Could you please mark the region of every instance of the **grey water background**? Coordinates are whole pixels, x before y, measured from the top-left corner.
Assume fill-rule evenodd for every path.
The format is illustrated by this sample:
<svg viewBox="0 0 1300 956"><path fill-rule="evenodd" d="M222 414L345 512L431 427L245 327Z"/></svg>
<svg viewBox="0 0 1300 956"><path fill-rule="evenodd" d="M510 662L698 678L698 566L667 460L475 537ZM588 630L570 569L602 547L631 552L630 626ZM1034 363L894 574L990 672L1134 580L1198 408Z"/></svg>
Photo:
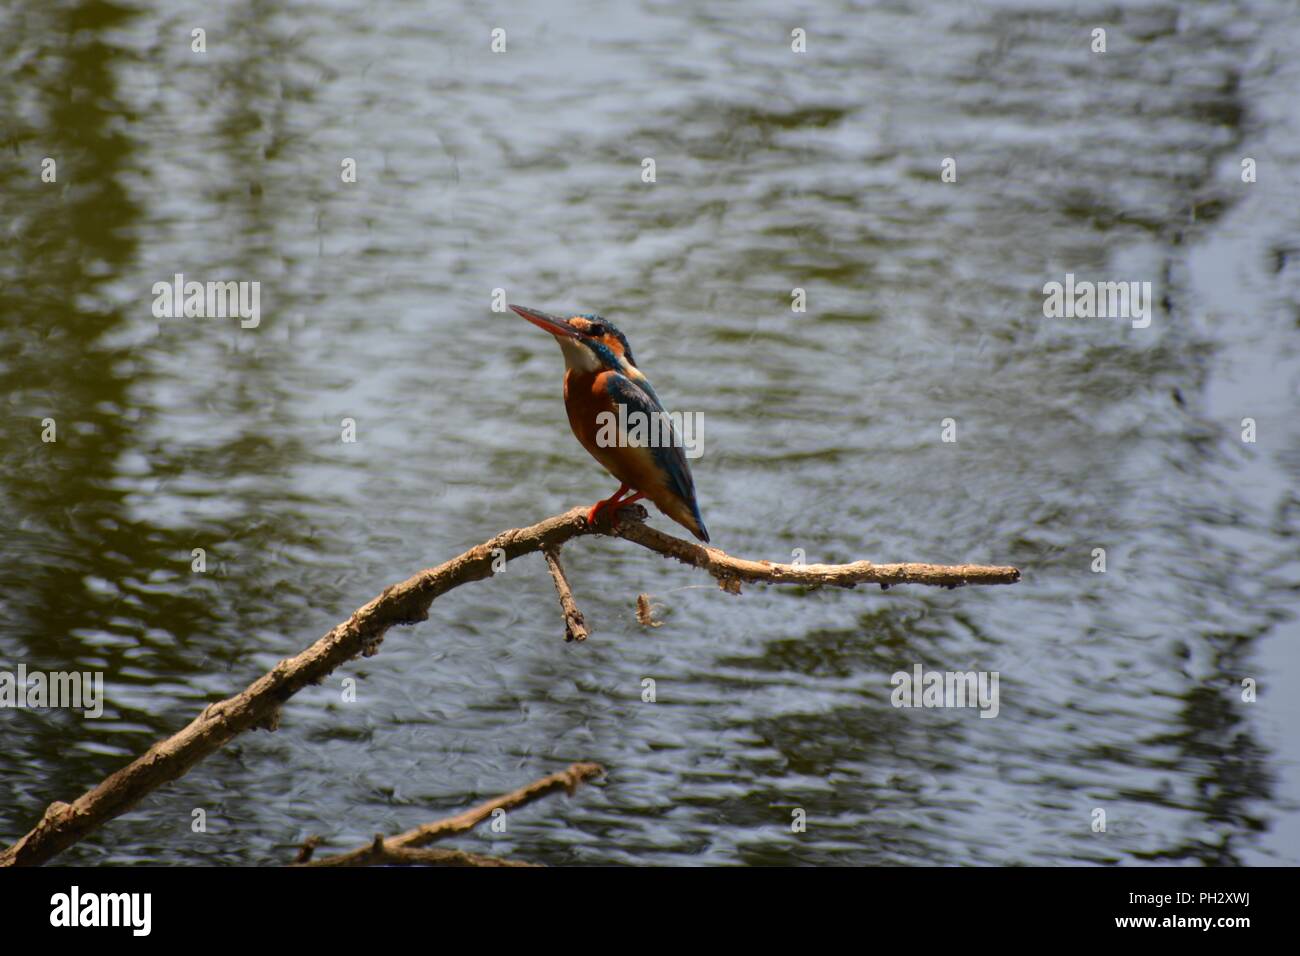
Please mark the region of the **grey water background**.
<svg viewBox="0 0 1300 956"><path fill-rule="evenodd" d="M704 414L705 455L694 464L702 510L717 546L748 558L1016 563L1025 576L1015 587L722 593L704 576L621 542L586 538L564 552L592 639L566 646L550 581L538 555L436 601L429 618L289 702L279 732L247 734L60 857L66 863L282 864L310 833L338 850L439 817L583 759L608 767L603 783L512 813L507 833L476 832L452 845L552 864L1300 864L1300 674L1296 614L1300 606L1300 105L1300 13L1290 0L1165 3L685 3L144 3L8 0L0 14L0 668L103 670L108 705L97 722L66 711L0 710L0 842L18 838L54 799L68 800L320 635L386 586L489 537L614 491L567 431L558 350L542 332L490 309L492 289L540 309L601 312L620 324L669 407ZM1157 305L1147 330L1116 319L1044 319L1041 287L1070 271L1082 279L1152 281ZM894 709L889 675L914 667L1000 672L1000 712ZM190 279L260 281L262 321L153 318L151 286L180 272ZM664 626L643 629L633 607L647 591ZM58 184L39 181L44 156L57 159ZM340 182L342 158L357 159L358 183ZM790 312L792 288L807 289L808 313ZM194 547L207 549L208 573L190 573ZM190 52L192 28L207 30L207 54ZM1089 50L1094 27L1108 29L1105 55ZM39 441L44 417L57 420L58 443ZM1257 160L1258 182L1241 182L1241 158ZM657 183L641 183L642 158L657 160ZM957 183L939 181L943 158L957 160ZM793 28L807 30L807 54L791 53ZM494 27L506 29L507 53L489 51ZM340 441L341 419L357 421L357 443ZM957 421L958 442L940 442L942 419ZM641 702L643 678L657 681L657 704ZM206 810L208 833L191 832L193 809Z"/></svg>

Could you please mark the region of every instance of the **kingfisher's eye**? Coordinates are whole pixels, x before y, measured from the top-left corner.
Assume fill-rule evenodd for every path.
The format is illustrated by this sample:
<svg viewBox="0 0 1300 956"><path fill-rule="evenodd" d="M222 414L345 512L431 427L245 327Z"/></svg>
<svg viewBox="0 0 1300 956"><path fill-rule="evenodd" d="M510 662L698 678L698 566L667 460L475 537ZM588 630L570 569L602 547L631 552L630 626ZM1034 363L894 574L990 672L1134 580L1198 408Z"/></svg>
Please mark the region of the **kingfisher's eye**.
<svg viewBox="0 0 1300 956"><path fill-rule="evenodd" d="M595 337L603 337L607 331L606 327L598 323L591 323L588 328L588 334L589 334Z"/></svg>

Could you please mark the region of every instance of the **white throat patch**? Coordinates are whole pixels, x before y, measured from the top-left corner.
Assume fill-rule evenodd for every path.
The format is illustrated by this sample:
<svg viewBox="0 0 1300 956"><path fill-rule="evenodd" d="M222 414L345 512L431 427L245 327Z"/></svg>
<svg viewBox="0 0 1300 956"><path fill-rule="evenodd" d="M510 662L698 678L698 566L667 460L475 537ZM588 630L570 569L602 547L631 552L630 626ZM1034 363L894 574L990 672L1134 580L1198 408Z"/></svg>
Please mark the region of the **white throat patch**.
<svg viewBox="0 0 1300 956"><path fill-rule="evenodd" d="M601 367L600 363L590 350L571 338L565 337L556 337L561 348L568 368L579 372L588 373L596 371Z"/></svg>

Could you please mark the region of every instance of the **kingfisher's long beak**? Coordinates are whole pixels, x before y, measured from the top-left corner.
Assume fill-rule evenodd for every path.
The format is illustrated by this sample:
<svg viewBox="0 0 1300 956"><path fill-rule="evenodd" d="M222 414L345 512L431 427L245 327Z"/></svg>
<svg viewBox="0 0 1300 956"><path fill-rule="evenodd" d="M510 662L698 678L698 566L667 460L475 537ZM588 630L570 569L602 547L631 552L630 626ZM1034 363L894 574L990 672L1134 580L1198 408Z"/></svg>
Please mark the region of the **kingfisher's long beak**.
<svg viewBox="0 0 1300 956"><path fill-rule="evenodd" d="M553 315L526 307L511 305L508 307L525 319L556 336L575 338L582 338L575 329L571 328L565 320Z"/></svg>

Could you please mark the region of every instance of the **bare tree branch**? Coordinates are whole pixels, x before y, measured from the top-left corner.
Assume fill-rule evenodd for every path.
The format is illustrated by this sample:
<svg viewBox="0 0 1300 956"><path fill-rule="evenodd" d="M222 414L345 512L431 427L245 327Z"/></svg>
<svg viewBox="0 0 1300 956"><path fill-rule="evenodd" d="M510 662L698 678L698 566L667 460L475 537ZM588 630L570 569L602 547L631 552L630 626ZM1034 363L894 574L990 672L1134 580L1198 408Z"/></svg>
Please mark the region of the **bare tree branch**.
<svg viewBox="0 0 1300 956"><path fill-rule="evenodd" d="M559 558L559 547L542 549L556 590L565 622L565 642L584 641L588 636L588 632L583 614L577 606Z"/></svg>
<svg viewBox="0 0 1300 956"><path fill-rule="evenodd" d="M507 530L446 562L389 587L302 652L284 660L237 695L212 704L178 733L154 744L144 754L69 804L55 801L32 830L0 853L0 865L39 865L136 804L145 795L180 776L236 736L255 727L276 729L284 702L308 685L321 683L333 670L359 655L374 655L389 627L425 621L431 601L457 586L490 577L498 548L510 560L532 552L557 549L572 538L598 533L615 535L709 572L728 591L738 592L743 581L850 587L858 583L878 583L883 587L906 583L955 587L967 584L1010 584L1020 579L1015 567L951 566L908 564L788 565L734 558L719 550L674 537L644 525L645 509L636 505L620 510L621 527L611 532L607 517L593 529L586 523L586 508L578 507L525 528Z"/></svg>
<svg viewBox="0 0 1300 956"><path fill-rule="evenodd" d="M594 763L574 763L565 770L551 774L515 791L490 800L462 813L432 822L386 839L379 836L371 844L346 853L305 862L299 859L298 865L315 866L357 866L378 863L434 863L438 865L527 865L482 856L476 859L495 861L490 863L475 862L471 863L441 862L437 854L426 858L401 855L440 839L470 830L499 810L507 811L530 803L562 789L571 795L580 783L603 774L603 767ZM450 854L456 851L439 851Z"/></svg>
<svg viewBox="0 0 1300 956"><path fill-rule="evenodd" d="M724 590L739 594L741 582L759 582L816 586L852 587L861 583L876 583L886 588L899 584L917 584L954 588L967 585L1013 584L1020 580L1020 570L1011 566L955 565L950 566L918 563L877 564L867 561L838 565L811 564L793 565L735 558L720 550L669 535L639 521L621 526L615 534L649 549L706 571L716 579Z"/></svg>
<svg viewBox="0 0 1300 956"><path fill-rule="evenodd" d="M457 850L443 849L391 848L385 846L381 835L377 835L374 843L364 849L364 855L344 863L308 863L309 866L325 865L330 866L414 865L457 867L532 867L541 865Z"/></svg>

